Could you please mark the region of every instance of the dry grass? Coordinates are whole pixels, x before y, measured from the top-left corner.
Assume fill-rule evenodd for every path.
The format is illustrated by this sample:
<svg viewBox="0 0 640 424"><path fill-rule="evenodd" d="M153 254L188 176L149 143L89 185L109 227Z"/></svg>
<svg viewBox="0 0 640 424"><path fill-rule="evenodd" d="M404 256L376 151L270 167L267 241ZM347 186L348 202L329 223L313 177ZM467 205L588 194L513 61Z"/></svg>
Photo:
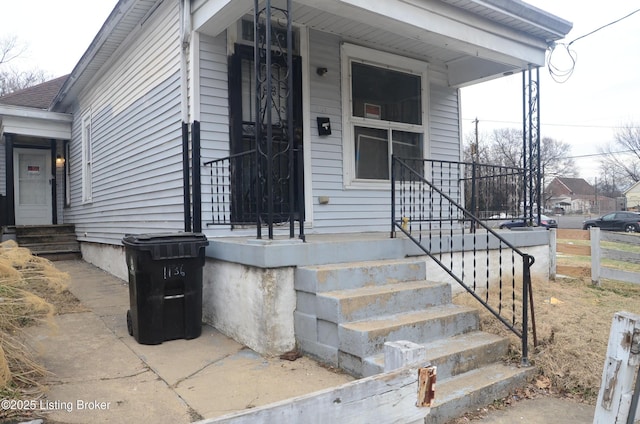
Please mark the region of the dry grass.
<svg viewBox="0 0 640 424"><path fill-rule="evenodd" d="M591 283L589 278L559 278L555 281L534 281L533 286L538 342L538 346L530 351L529 358L538 371L538 376L533 385L524 391L523 396L542 393L573 397L594 405L598 394L612 320L615 312L624 311L640 314L640 285L608 281L604 281L601 286L596 286ZM519 358L521 348L519 340L489 313L481 312L482 330L508 336L511 340L511 359ZM467 294L456 297L456 303L473 304L473 300Z"/></svg>
<svg viewBox="0 0 640 424"><path fill-rule="evenodd" d="M42 388L38 382L48 373L41 365L34 360L30 350L21 341L22 330L27 326L42 323L53 326L52 316L57 312L69 312L82 310L82 306L66 289L67 274L59 271L48 260L33 256L29 250L17 246L15 242L8 241L0 244L0 397L5 398L14 398L23 400L36 398L41 395ZM7 411L2 411L5 419Z"/></svg>

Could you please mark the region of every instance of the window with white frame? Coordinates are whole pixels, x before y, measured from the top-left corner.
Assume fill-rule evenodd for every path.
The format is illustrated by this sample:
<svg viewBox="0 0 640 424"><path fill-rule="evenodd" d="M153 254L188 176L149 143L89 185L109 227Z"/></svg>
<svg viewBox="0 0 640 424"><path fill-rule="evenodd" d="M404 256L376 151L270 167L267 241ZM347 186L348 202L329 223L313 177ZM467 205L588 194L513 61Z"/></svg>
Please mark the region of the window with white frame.
<svg viewBox="0 0 640 424"><path fill-rule="evenodd" d="M369 185L388 181L390 177L391 161L391 154L405 158L424 158L425 153L427 94L427 64L416 60L344 43L342 47L343 102L344 120L345 181L347 185L363 183Z"/></svg>
<svg viewBox="0 0 640 424"><path fill-rule="evenodd" d="M91 113L89 111L83 115L82 122L82 196L83 202L90 202L92 199L92 130Z"/></svg>

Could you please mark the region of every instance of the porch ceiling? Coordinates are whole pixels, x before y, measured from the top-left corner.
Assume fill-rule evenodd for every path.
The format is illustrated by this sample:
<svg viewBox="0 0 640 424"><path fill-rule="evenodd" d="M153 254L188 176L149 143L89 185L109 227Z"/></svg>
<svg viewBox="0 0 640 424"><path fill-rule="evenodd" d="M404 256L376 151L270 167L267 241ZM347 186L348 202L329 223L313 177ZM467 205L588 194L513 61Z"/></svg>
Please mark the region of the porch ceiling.
<svg viewBox="0 0 640 424"><path fill-rule="evenodd" d="M449 84L456 87L468 85L525 69L529 64L544 66L545 53L548 43L561 38L571 29L572 24L519 1L509 0L386 0L382 2L372 2L368 0L295 0L293 8L293 21L316 30L335 34L350 42L361 44L427 61L445 63L449 72ZM195 30L215 36L224 29L222 22L233 22L252 10L253 2L245 0L231 2L207 0L200 3L204 6L213 4L217 7L197 7L194 14Z"/></svg>

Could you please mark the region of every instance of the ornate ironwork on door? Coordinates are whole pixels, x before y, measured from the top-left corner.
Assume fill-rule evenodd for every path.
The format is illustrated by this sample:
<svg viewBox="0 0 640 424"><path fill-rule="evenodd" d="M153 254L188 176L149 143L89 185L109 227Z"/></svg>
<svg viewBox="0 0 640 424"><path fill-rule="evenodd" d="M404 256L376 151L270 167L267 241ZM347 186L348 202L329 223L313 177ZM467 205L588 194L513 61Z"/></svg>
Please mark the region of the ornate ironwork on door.
<svg viewBox="0 0 640 424"><path fill-rule="evenodd" d="M290 237L294 237L294 221L300 221L300 238L304 237L303 227L304 215L302 159L302 115L301 62L300 57L295 55L295 41L291 18L291 0L287 1L286 8L272 7L271 1L267 0L262 8L255 2L254 21L242 21L242 40L252 41L253 45L237 44L230 61L231 157L205 164L228 169L229 183L229 223L236 225L256 224L258 238L262 238L263 227L268 228L268 237L273 238L274 226L289 224Z"/></svg>

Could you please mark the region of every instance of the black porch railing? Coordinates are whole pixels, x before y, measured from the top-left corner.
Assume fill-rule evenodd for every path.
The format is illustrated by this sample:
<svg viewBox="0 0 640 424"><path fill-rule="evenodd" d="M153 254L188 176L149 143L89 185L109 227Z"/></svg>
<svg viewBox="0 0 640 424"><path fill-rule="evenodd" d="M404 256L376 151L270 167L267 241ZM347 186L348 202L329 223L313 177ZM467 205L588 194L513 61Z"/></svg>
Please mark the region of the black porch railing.
<svg viewBox="0 0 640 424"><path fill-rule="evenodd" d="M206 226L217 225L228 225L232 227L237 226L256 224L257 220L256 181L256 153L254 149L242 153L223 158L205 162L204 166L207 171L203 174L209 176L210 202L210 216Z"/></svg>
<svg viewBox="0 0 640 424"><path fill-rule="evenodd" d="M223 158L205 162L203 176L208 176L208 180L203 182L206 191L208 185L209 198L204 200L208 205L210 213L205 222L206 226L228 226L232 229L249 226L265 226L269 223L289 227L289 238L295 237L295 228L293 224L298 221L299 225L298 237L304 240L304 221L305 217L302 160L302 149L294 149L295 166L293 167L295 175L293 179L283 172L288 177L277 179L278 185L273 191L276 195L270 212L266 207L258 202L258 187L265 184L264 179L258 177L256 162L258 157L255 149ZM273 167L289 169L289 165L284 163ZM291 188L296 194L291 202L289 192ZM262 197L262 203L267 201ZM271 213L270 218L265 215Z"/></svg>
<svg viewBox="0 0 640 424"><path fill-rule="evenodd" d="M518 169L477 164L427 160L403 159L394 156L392 162L392 219L391 234L393 238L398 229L409 238L426 254L522 341L522 364L528 365L529 310L531 310L531 323L534 345L537 345L532 297L530 268L534 262L534 258L515 247L480 218L477 214L490 218L514 214L521 210L522 174ZM475 213L464 207L469 203Z"/></svg>

